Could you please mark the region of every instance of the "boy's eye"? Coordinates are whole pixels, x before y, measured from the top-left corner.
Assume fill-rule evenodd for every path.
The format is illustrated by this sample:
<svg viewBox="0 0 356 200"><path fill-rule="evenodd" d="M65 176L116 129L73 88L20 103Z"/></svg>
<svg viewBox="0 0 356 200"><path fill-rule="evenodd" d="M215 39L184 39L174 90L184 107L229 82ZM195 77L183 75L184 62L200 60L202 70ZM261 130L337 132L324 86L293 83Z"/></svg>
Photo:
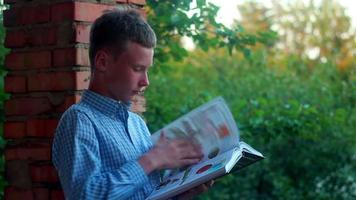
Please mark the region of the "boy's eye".
<svg viewBox="0 0 356 200"><path fill-rule="evenodd" d="M133 69L135 71L142 71L144 68L141 66L134 66Z"/></svg>

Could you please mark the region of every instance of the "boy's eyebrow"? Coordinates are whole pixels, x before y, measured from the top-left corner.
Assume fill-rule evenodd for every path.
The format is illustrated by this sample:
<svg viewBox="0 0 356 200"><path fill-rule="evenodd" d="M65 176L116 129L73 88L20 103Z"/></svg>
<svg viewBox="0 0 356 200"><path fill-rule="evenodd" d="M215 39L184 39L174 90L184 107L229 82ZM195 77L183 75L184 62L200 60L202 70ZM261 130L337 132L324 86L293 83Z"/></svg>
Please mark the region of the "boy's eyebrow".
<svg viewBox="0 0 356 200"><path fill-rule="evenodd" d="M152 65L147 66L145 65L137 64L133 64L134 67L149 68L148 69L152 67Z"/></svg>

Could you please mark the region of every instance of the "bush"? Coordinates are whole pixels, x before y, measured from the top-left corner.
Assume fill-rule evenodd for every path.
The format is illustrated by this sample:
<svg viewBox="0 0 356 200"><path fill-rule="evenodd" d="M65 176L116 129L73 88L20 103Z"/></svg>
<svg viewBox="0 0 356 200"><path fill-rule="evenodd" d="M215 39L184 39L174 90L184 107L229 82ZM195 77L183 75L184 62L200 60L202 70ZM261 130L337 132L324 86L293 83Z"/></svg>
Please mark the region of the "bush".
<svg viewBox="0 0 356 200"><path fill-rule="evenodd" d="M292 56L288 56L277 64L272 65L271 59L274 55L264 50L257 51L249 60L239 56L230 57L222 50L213 50L206 53L198 51L192 53L190 58L181 63L172 62L164 68L154 69L151 73L151 85L147 93L148 111L145 115L150 128L153 132L183 114L214 97L219 95L223 96L230 106L241 132L241 138L262 152L266 156L265 160L232 175L219 179L213 188L200 199L352 199L356 197L356 158L355 154L356 146L356 137L355 128L356 120L354 104L356 95L354 90L355 82L355 70L340 72L331 62L325 63L313 63L313 68L309 68L310 61L303 61Z"/></svg>

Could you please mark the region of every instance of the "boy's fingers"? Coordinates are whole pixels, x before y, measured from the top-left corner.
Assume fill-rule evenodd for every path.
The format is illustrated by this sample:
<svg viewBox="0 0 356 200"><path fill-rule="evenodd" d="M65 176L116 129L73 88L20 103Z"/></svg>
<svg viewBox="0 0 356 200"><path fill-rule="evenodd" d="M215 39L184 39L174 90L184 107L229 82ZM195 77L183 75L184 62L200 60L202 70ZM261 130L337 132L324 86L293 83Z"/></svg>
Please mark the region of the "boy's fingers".
<svg viewBox="0 0 356 200"><path fill-rule="evenodd" d="M205 192L209 190L209 186L207 185L211 185L215 182L212 180L210 181L209 181L204 184L198 186L192 189L191 189L184 193L180 195L178 199L184 199L184 200L188 199L192 199L193 197Z"/></svg>
<svg viewBox="0 0 356 200"><path fill-rule="evenodd" d="M163 130L160 135L159 141L163 141L165 138Z"/></svg>
<svg viewBox="0 0 356 200"><path fill-rule="evenodd" d="M206 181L205 185L210 188L211 187L213 186L214 182L214 180L211 180L207 182Z"/></svg>
<svg viewBox="0 0 356 200"><path fill-rule="evenodd" d="M198 163L200 160L201 159L192 158L194 159L185 159L181 160L181 164L184 166L186 166Z"/></svg>

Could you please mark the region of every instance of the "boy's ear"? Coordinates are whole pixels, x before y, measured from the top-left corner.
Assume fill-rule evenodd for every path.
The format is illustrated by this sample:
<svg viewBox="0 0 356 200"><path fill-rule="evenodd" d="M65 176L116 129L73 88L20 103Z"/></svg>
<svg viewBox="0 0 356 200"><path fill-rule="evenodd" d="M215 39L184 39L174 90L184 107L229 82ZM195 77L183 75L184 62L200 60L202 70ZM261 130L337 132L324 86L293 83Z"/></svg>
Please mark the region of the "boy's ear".
<svg viewBox="0 0 356 200"><path fill-rule="evenodd" d="M105 50L103 49L99 49L101 50L98 50L95 56L95 70L99 71L103 71L102 72L107 70L108 64L110 57L109 53Z"/></svg>

